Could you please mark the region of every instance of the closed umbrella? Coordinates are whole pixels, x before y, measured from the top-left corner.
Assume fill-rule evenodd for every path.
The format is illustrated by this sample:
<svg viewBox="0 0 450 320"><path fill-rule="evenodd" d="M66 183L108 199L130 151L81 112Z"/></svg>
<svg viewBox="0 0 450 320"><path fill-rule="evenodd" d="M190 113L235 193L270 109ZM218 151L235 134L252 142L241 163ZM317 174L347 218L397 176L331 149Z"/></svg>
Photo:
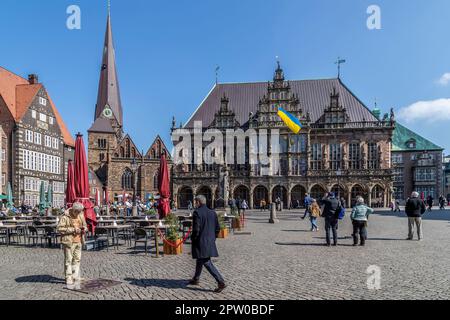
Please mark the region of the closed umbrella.
<svg viewBox="0 0 450 320"><path fill-rule="evenodd" d="M93 205L90 199L90 189L89 184L88 169L86 157L85 148L82 136L79 132L76 139L75 150L74 177L76 200L84 205L85 209L85 218L89 228L90 232L94 233L97 223L96 215L93 209Z"/></svg>
<svg viewBox="0 0 450 320"><path fill-rule="evenodd" d="M8 208L12 208L14 205L12 192L11 183L8 183L6 199L7 201L7 206Z"/></svg>
<svg viewBox="0 0 450 320"><path fill-rule="evenodd" d="M99 207L101 206L101 202L99 190L97 189L96 188L95 201L95 205Z"/></svg>
<svg viewBox="0 0 450 320"><path fill-rule="evenodd" d="M45 211L47 207L47 200L45 188L44 182L42 180L40 188L39 204L39 208L40 214L44 214Z"/></svg>
<svg viewBox="0 0 450 320"><path fill-rule="evenodd" d="M47 207L50 208L50 212L51 214L51 209L53 206L53 190L51 184L49 184L47 194Z"/></svg>
<svg viewBox="0 0 450 320"><path fill-rule="evenodd" d="M171 195L170 190L170 186L169 173L168 166L165 154L162 154L160 162L159 175L159 180L158 187L160 195L159 206L158 208L161 219L166 217L170 212L170 206L169 199Z"/></svg>
<svg viewBox="0 0 450 320"><path fill-rule="evenodd" d="M68 164L67 171L67 184L66 188L65 197L66 206L67 208L71 208L76 198L74 180L74 172L73 161L69 159Z"/></svg>

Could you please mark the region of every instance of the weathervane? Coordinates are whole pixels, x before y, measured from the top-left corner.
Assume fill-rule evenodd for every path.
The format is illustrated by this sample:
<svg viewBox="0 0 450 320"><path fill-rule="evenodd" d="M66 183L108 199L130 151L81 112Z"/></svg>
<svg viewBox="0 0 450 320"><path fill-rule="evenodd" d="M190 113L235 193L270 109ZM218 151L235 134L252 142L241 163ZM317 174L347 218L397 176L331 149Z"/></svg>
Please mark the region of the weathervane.
<svg viewBox="0 0 450 320"><path fill-rule="evenodd" d="M339 57L338 56L338 60L334 63L337 64L338 68L338 79L340 79L340 74L341 64L347 63L346 62L346 60Z"/></svg>
<svg viewBox="0 0 450 320"><path fill-rule="evenodd" d="M107 1L108 7L108 14L110 14L111 10L111 1L109 0Z"/></svg>

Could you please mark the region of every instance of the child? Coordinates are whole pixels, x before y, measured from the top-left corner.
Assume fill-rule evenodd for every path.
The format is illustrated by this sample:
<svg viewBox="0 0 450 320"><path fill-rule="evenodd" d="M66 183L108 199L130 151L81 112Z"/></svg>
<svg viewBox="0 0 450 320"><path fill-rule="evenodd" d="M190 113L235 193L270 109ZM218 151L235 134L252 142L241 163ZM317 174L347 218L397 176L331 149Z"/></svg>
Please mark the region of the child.
<svg viewBox="0 0 450 320"><path fill-rule="evenodd" d="M310 213L311 229L311 231L319 231L319 229L317 223L317 218L321 216L321 210L316 200L312 200L309 213Z"/></svg>

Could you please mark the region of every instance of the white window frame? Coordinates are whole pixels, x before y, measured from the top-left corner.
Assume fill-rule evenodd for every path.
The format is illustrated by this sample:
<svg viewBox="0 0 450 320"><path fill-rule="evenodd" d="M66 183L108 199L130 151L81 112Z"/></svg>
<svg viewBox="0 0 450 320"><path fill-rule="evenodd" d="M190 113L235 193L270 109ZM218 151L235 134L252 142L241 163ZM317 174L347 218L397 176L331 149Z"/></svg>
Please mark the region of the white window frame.
<svg viewBox="0 0 450 320"><path fill-rule="evenodd" d="M44 97L39 97L39 103L44 106L47 106L47 99L43 98Z"/></svg>

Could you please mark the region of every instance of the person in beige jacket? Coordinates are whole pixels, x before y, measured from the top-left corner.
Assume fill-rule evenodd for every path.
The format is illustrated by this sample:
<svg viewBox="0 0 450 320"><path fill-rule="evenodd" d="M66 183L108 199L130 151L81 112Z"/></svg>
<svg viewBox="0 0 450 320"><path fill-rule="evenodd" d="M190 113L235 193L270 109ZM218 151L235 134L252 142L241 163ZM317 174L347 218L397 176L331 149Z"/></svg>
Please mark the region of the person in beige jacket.
<svg viewBox="0 0 450 320"><path fill-rule="evenodd" d="M84 206L80 203L74 203L72 208L66 211L60 220L56 231L62 236L61 241L64 251L64 257L65 277L68 288L71 288L75 284L80 282L80 266L82 247L85 243L85 234L88 230L86 221L84 217Z"/></svg>

